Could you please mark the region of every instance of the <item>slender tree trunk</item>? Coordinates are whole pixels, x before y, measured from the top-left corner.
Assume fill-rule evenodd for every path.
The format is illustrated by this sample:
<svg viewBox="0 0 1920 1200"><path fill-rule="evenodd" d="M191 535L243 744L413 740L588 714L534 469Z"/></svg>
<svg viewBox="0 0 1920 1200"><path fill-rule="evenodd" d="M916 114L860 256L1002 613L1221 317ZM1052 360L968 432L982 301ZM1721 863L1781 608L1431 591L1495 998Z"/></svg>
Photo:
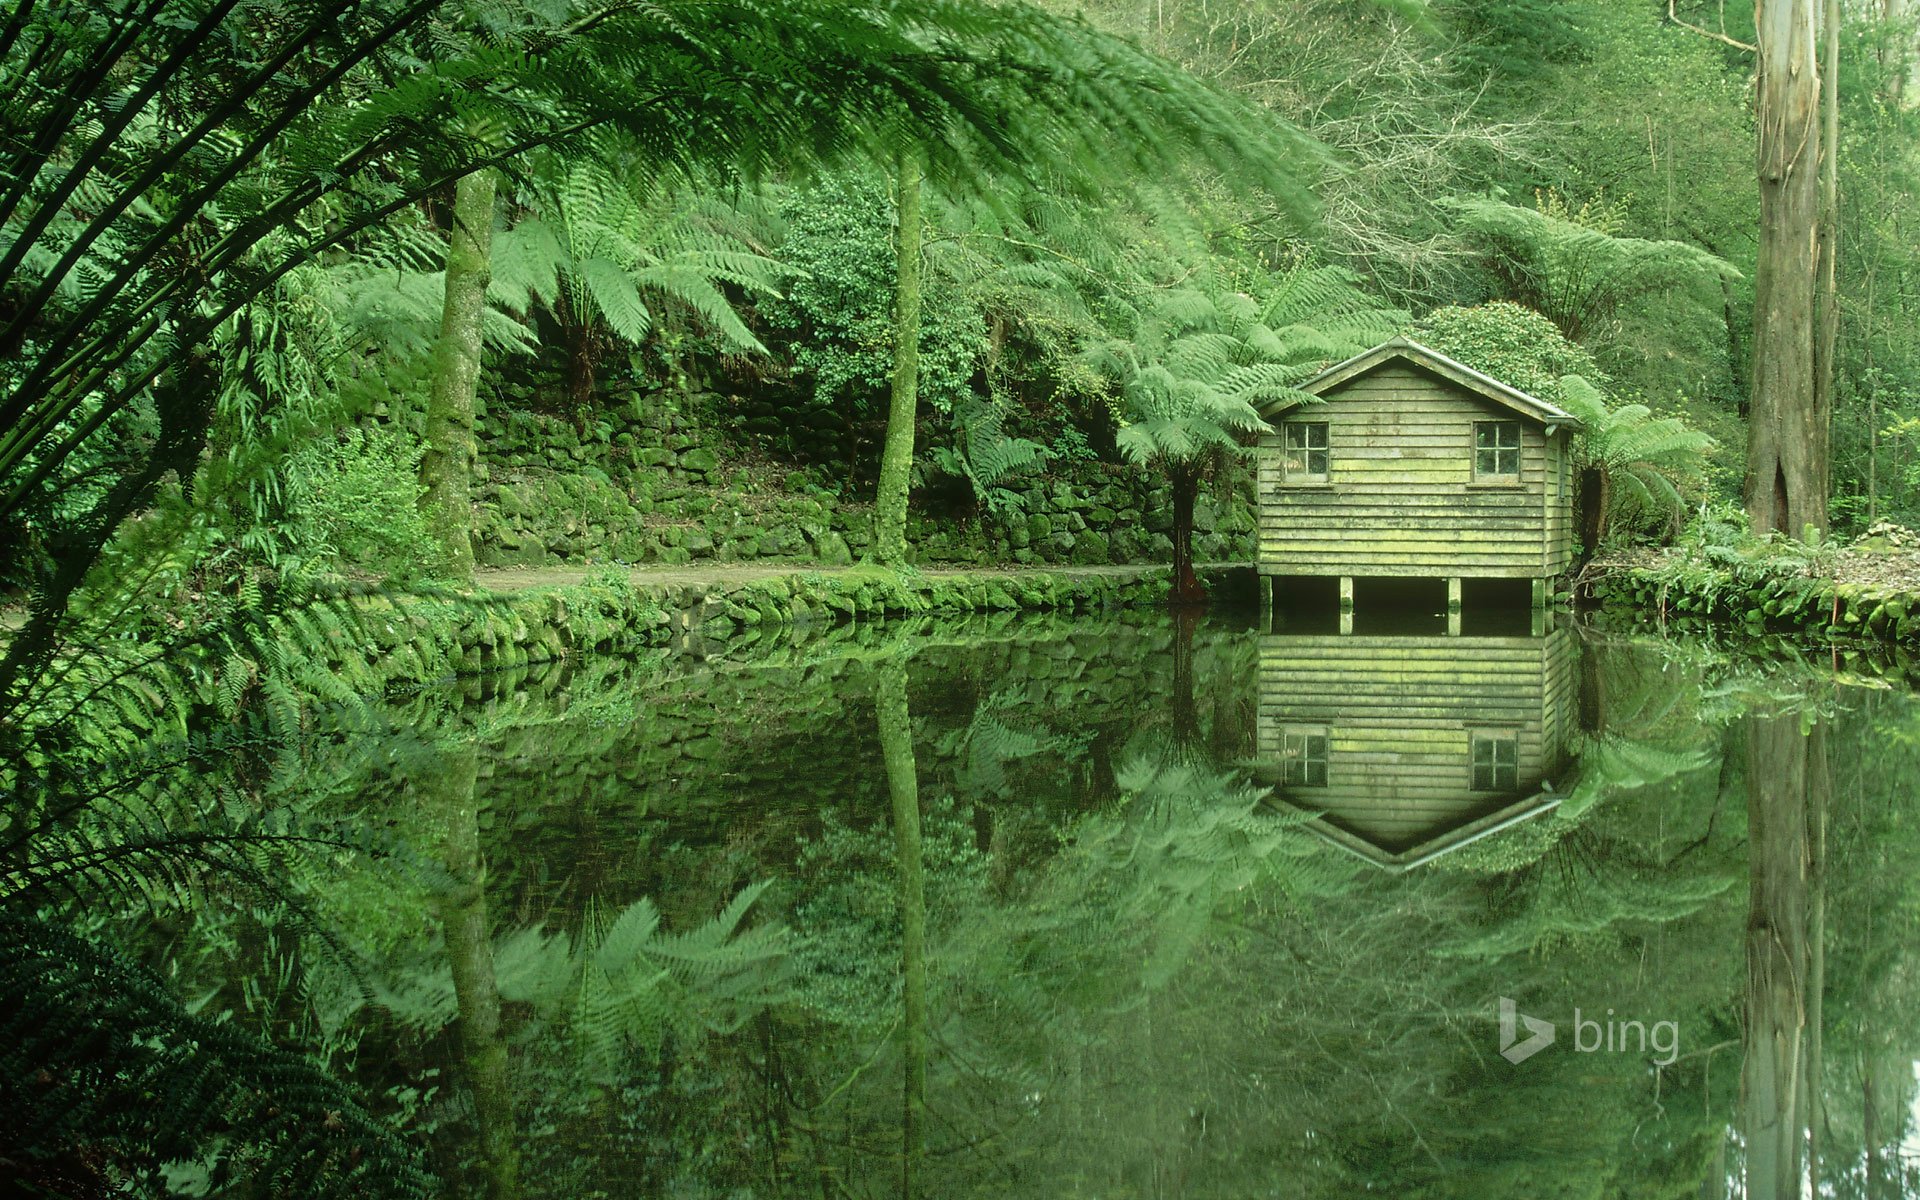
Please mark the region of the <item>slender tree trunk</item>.
<svg viewBox="0 0 1920 1200"><path fill-rule="evenodd" d="M900 911L902 916L903 1092L901 1199L911 1200L915 1193L915 1173L924 1148L927 1049L926 916L917 772L904 662L882 665L877 682L876 701L879 732L890 797L897 854Z"/></svg>
<svg viewBox="0 0 1920 1200"><path fill-rule="evenodd" d="M501 1032L500 1002L484 888L484 865L479 845L477 788L478 748L470 744L444 754L412 781L412 792L444 820L443 861L450 883L439 904L457 1006L459 1033L466 1078L473 1097L482 1158L487 1172L489 1200L511 1200L519 1194L519 1165L507 1047Z"/></svg>
<svg viewBox="0 0 1920 1200"><path fill-rule="evenodd" d="M1207 597L1194 568L1192 545L1194 525L1194 510L1200 483L1200 471L1191 464L1181 463L1174 466L1171 471L1173 577L1170 603L1177 606L1204 603Z"/></svg>
<svg viewBox="0 0 1920 1200"><path fill-rule="evenodd" d="M890 407L878 482L875 509L875 559L884 565L897 566L906 562L906 527L909 480L914 450L922 294L922 168L918 150L909 148L899 155L897 187L897 269L894 336L895 354Z"/></svg>
<svg viewBox="0 0 1920 1200"><path fill-rule="evenodd" d="M489 169L461 177L456 187L441 326L435 350L431 388L426 417L426 452L421 463L422 501L429 526L443 550L446 568L454 579L471 580L473 571L472 512L469 490L477 453L474 431L475 400L481 363L484 304L491 273L490 259L497 176Z"/></svg>
<svg viewBox="0 0 1920 1200"><path fill-rule="evenodd" d="M1755 353L1745 503L1756 531L1780 530L1795 537L1826 534L1828 438L1816 386L1816 248L1820 209L1819 180L1821 125L1813 0L1760 0L1757 8L1759 53L1757 167L1761 204L1760 240L1756 276Z"/></svg>
<svg viewBox="0 0 1920 1200"><path fill-rule="evenodd" d="M1822 121L1820 211L1816 250L1816 324L1814 354L1814 420L1821 433L1822 444L1830 446L1840 309L1837 282L1839 227L1838 158L1840 150L1838 127L1838 88L1840 13L1839 0L1824 0L1822 19L1823 46L1820 71ZM1831 496L1831 455L1816 463L1818 474L1816 485L1820 497Z"/></svg>
<svg viewBox="0 0 1920 1200"><path fill-rule="evenodd" d="M1800 1200L1806 1115L1801 1105L1808 959L1807 936L1808 801L1810 737L1802 734L1799 714L1748 717L1747 776L1749 792L1750 905L1746 941L1748 971L1742 1087L1749 1200Z"/></svg>

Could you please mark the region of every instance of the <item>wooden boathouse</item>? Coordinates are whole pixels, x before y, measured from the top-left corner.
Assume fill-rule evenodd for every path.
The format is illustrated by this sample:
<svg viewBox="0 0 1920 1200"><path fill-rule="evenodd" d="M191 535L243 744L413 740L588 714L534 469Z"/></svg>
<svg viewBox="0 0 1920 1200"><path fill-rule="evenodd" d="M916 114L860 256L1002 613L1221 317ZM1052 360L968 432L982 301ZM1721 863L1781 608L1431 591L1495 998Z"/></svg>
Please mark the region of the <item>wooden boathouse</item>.
<svg viewBox="0 0 1920 1200"><path fill-rule="evenodd" d="M1574 557L1572 433L1581 424L1573 415L1415 342L1399 337L1319 373L1300 387L1322 402L1281 402L1261 413L1274 428L1257 446L1258 570L1264 604L1288 578L1337 578L1342 613L1351 614L1356 580L1445 580L1448 614L1460 613L1463 580L1529 581L1535 608L1544 605L1548 582L1567 571Z"/></svg>

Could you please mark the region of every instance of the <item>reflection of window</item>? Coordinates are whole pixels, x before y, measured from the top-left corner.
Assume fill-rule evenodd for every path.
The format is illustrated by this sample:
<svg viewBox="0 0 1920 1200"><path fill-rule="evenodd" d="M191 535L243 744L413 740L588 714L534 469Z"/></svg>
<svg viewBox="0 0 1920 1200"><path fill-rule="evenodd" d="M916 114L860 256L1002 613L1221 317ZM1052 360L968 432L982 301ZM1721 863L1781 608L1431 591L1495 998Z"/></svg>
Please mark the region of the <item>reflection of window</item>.
<svg viewBox="0 0 1920 1200"><path fill-rule="evenodd" d="M1287 422L1283 427L1285 453L1283 460L1283 479L1289 483L1326 482L1328 475L1329 447L1329 426L1327 422Z"/></svg>
<svg viewBox="0 0 1920 1200"><path fill-rule="evenodd" d="M1475 732L1471 738L1472 789L1476 791L1495 792L1511 792L1518 788L1518 734L1511 732Z"/></svg>
<svg viewBox="0 0 1920 1200"><path fill-rule="evenodd" d="M1328 731L1323 727L1288 727L1283 730L1283 781L1285 785L1299 787L1326 787L1328 783Z"/></svg>
<svg viewBox="0 0 1920 1200"><path fill-rule="evenodd" d="M1475 422L1475 474L1480 477L1509 477L1517 481L1519 470L1520 424L1513 421Z"/></svg>

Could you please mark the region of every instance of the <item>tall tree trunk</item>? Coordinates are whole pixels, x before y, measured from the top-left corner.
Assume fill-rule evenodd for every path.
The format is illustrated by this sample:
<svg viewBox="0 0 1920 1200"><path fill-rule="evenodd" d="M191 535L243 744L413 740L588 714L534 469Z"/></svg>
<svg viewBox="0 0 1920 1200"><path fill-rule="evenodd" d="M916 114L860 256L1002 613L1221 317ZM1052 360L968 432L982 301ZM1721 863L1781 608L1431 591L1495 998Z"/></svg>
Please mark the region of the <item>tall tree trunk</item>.
<svg viewBox="0 0 1920 1200"><path fill-rule="evenodd" d="M441 756L411 781L411 792L444 822L443 862L450 883L438 903L454 987L461 1049L466 1078L473 1097L481 1154L488 1176L488 1200L511 1200L518 1196L519 1165L507 1047L501 1032L500 1002L484 888L484 865L479 845L477 788L478 748L470 743Z"/></svg>
<svg viewBox="0 0 1920 1200"><path fill-rule="evenodd" d="M481 363L484 304L491 273L490 258L497 177L492 170L484 170L462 177L456 185L441 327L436 345L426 420L426 452L421 461L422 502L430 529L443 550L446 568L454 579L471 581L474 563L471 540L472 512L469 491L477 453L474 431L475 400Z"/></svg>
<svg viewBox="0 0 1920 1200"><path fill-rule="evenodd" d="M1822 19L1823 46L1820 71L1822 123L1820 204L1816 252L1816 321L1814 355L1814 420L1821 433L1823 446L1830 445L1840 310L1837 283L1839 224L1838 158L1840 151L1838 128L1839 101L1838 86L1840 15L1839 0L1824 0ZM1818 462L1817 490L1823 498L1830 496L1831 457Z"/></svg>
<svg viewBox="0 0 1920 1200"><path fill-rule="evenodd" d="M1808 956L1807 944L1808 796L1812 742L1822 731L1803 734L1798 713L1747 718L1750 904L1746 938L1747 980L1742 1098L1749 1200L1798 1200L1802 1193L1803 1153L1806 1123L1802 1105Z"/></svg>
<svg viewBox="0 0 1920 1200"><path fill-rule="evenodd" d="M902 921L903 1101L901 1199L911 1200L915 1193L915 1172L924 1149L927 1049L926 916L917 769L904 663L898 661L881 666L876 688L877 717L896 840L900 911Z"/></svg>
<svg viewBox="0 0 1920 1200"><path fill-rule="evenodd" d="M1173 509L1171 534L1173 561L1173 576L1170 603L1177 606L1204 603L1207 597L1194 568L1192 545L1194 525L1194 511L1199 489L1201 474L1197 467L1187 463L1178 463L1170 471L1171 496Z"/></svg>
<svg viewBox="0 0 1920 1200"><path fill-rule="evenodd" d="M1827 532L1828 433L1817 395L1815 309L1821 122L1814 13L1815 0L1759 0L1757 11L1759 51L1757 169L1761 203L1760 239L1756 277L1755 353L1745 503L1756 531L1779 530L1796 537Z"/></svg>
<svg viewBox="0 0 1920 1200"><path fill-rule="evenodd" d="M906 561L906 528L909 478L914 450L922 294L922 167L918 150L910 147L899 154L897 188L897 264L894 337L895 356L889 413L878 482L875 509L875 559L882 564L897 566Z"/></svg>

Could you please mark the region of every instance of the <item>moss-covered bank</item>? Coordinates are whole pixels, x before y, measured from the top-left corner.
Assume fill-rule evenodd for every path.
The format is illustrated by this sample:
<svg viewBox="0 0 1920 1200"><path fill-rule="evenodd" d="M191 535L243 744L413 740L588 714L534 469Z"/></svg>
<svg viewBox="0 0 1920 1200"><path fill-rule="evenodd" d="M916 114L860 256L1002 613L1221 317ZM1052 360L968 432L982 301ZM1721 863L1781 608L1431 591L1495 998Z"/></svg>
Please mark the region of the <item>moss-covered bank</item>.
<svg viewBox="0 0 1920 1200"><path fill-rule="evenodd" d="M1904 571L1891 570L1885 553L1854 551L1826 553L1774 549L1710 554L1671 552L1594 563L1586 577L1586 593L1605 609L1634 611L1653 618L1692 617L1730 623L1754 633L1787 632L1912 643L1920 640L1920 586L1903 578Z"/></svg>

